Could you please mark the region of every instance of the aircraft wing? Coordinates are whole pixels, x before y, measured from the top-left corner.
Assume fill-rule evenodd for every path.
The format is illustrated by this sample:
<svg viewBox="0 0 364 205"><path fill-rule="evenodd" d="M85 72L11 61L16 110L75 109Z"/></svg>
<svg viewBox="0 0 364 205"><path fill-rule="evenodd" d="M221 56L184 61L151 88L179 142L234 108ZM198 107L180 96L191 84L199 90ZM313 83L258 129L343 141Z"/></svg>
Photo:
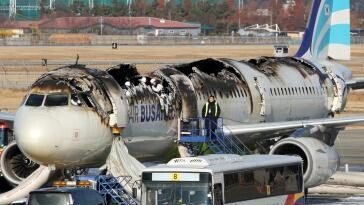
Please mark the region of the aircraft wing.
<svg viewBox="0 0 364 205"><path fill-rule="evenodd" d="M8 121L13 122L15 118L15 114L6 112L0 112L0 121Z"/></svg>
<svg viewBox="0 0 364 205"><path fill-rule="evenodd" d="M296 121L288 121L280 122L264 123L248 124L232 125L228 125L224 127L228 131L224 131L231 134L236 135L249 135L254 138L254 135L260 136L266 133L267 134L272 135L285 133L289 133L301 128L309 127L318 128L321 130L327 128L332 128L341 129L349 125L360 123L364 123L364 116L353 116L349 117L328 118L308 120Z"/></svg>
<svg viewBox="0 0 364 205"><path fill-rule="evenodd" d="M363 89L364 87L364 77L356 77L358 78L353 78L349 81L347 82L347 86L352 89L356 90L357 89Z"/></svg>

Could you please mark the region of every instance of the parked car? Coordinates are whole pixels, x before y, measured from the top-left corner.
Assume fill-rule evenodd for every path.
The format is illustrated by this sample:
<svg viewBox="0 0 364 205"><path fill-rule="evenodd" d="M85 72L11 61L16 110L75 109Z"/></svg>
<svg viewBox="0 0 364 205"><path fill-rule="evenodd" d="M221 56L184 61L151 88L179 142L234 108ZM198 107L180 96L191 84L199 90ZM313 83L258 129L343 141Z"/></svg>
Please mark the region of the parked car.
<svg viewBox="0 0 364 205"><path fill-rule="evenodd" d="M49 204L56 205L106 205L104 198L96 191L92 189L87 188L71 187L53 187L49 188L45 188L39 189L35 191L30 192L27 202L27 205L51 205Z"/></svg>

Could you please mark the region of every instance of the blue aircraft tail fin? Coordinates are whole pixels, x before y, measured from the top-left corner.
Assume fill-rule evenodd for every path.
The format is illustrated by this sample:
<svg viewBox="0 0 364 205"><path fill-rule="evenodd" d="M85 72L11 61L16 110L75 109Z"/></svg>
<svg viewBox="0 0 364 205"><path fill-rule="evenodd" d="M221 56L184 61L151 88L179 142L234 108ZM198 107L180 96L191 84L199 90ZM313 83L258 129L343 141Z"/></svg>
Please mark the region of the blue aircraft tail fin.
<svg viewBox="0 0 364 205"><path fill-rule="evenodd" d="M314 0L308 25L305 31L303 41L296 55L298 57L309 58L313 58L321 60L325 60L329 57L333 59L342 60L350 60L350 0Z"/></svg>

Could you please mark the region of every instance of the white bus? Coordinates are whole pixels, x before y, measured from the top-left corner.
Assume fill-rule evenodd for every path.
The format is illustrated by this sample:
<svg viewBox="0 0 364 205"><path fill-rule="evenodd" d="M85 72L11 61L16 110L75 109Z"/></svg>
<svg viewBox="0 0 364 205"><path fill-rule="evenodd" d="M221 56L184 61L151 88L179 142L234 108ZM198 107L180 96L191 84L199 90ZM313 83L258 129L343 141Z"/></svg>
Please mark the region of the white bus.
<svg viewBox="0 0 364 205"><path fill-rule="evenodd" d="M142 205L196 205L205 204L210 205L233 204L256 205L295 205L304 204L304 189L303 184L302 161L300 157L277 155L249 155L243 156L227 154L216 154L197 157L181 158L173 159L166 164L146 168L142 173Z"/></svg>

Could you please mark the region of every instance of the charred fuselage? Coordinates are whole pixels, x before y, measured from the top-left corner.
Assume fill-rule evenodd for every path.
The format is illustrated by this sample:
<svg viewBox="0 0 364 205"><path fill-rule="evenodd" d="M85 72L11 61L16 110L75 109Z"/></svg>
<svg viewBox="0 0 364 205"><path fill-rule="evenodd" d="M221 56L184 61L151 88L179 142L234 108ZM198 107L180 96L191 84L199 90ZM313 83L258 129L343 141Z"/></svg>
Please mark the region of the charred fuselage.
<svg viewBox="0 0 364 205"><path fill-rule="evenodd" d="M161 159L165 152L176 146L178 119L199 117L203 106L210 95L216 96L222 110L221 115L227 125L246 123L273 122L325 118L343 109L346 99L346 92L345 80L351 78L351 73L344 69L339 69L330 62L325 65L317 64L297 58L262 58L246 61L238 61L227 59L207 59L186 64L162 67L147 75L140 75L133 65L123 64L110 68L105 71L87 68L81 65L66 66L44 74L33 84L16 115L15 124L16 143L25 155L39 164L55 166L56 168L85 167L95 167L103 164L109 153L113 137L121 135L131 154L140 160L148 160ZM330 146L335 140L337 132L327 131L325 137L319 140ZM264 133L264 139L276 137L283 139L290 136L292 132L278 133ZM262 133L255 133L248 136L238 136L248 144L255 144L248 139L258 139ZM162 85L163 91L155 91L151 84L152 78ZM272 143L259 143L265 147L264 151L268 151Z"/></svg>

